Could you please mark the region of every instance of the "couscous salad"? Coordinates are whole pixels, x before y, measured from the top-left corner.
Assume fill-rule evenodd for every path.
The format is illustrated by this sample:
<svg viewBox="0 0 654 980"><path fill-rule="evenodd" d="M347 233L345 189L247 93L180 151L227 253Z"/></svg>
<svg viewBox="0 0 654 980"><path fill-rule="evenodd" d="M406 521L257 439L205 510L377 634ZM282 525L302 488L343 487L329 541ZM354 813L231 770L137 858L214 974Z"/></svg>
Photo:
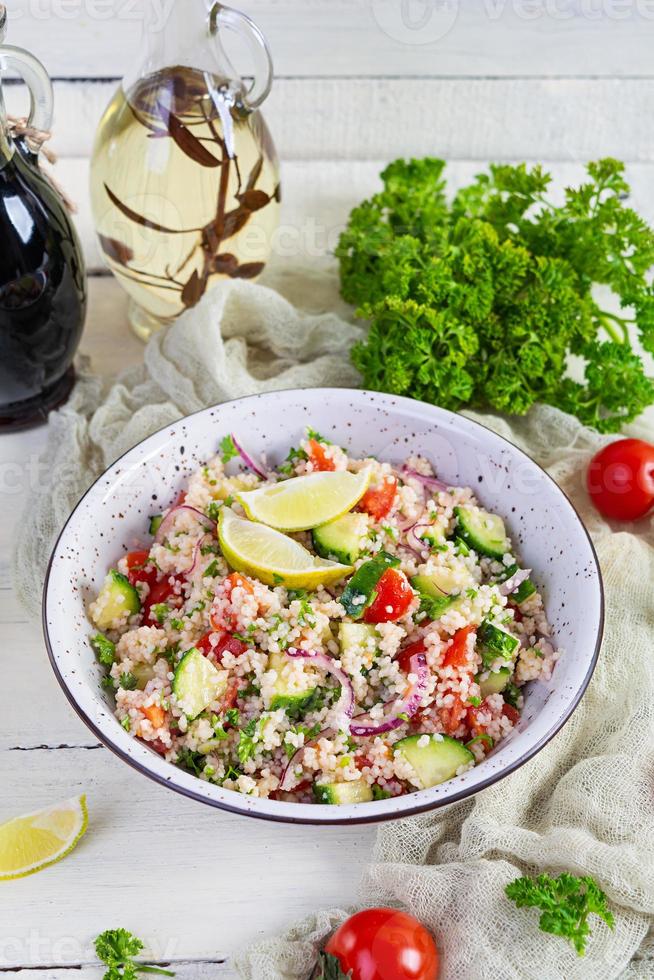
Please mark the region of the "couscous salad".
<svg viewBox="0 0 654 980"><path fill-rule="evenodd" d="M165 513L152 516L143 549L125 554L110 572L88 612L97 632L91 638L122 727L162 756L207 781L241 793L287 801L338 804L370 801L413 792L448 780L479 763L519 722L525 682L550 676L557 658L541 597L529 570L521 567L500 515L484 511L470 488L449 486L439 480L429 460L415 455L399 466L373 458L355 459L311 429L275 471L247 454L233 434L222 439L219 452L191 477L185 489Z"/></svg>

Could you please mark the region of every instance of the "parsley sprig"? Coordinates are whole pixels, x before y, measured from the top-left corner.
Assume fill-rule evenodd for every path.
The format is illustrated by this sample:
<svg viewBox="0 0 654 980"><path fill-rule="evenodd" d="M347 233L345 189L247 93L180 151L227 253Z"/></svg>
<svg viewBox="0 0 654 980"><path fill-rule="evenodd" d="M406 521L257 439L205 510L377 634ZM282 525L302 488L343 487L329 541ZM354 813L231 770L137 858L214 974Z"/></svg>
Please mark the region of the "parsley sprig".
<svg viewBox="0 0 654 980"><path fill-rule="evenodd" d="M522 415L537 401L552 404L602 432L616 432L654 401L654 384L630 342L630 332L637 331L644 350L654 353L654 232L625 201L629 191L622 162L609 158L587 165L588 178L579 187L566 189L563 203L556 207L546 196L552 178L540 167L493 165L447 203L443 160L428 159L394 162L383 172L384 190L354 209L338 246L343 294L371 324L367 340L354 346L352 357L368 388L407 395L455 410L467 405ZM581 383L568 377L569 355L580 357L585 376ZM597 299L596 286L608 287L618 314Z"/></svg>
<svg viewBox="0 0 654 980"><path fill-rule="evenodd" d="M539 922L541 930L567 939L573 944L579 956L584 955L587 939L591 932L588 920L590 914L598 915L610 928L614 927L614 916L608 908L606 895L591 877L576 877L566 872L555 878L543 873L536 878L521 877L507 885L505 890L508 898L516 903L518 908L528 907L540 909L542 913Z"/></svg>
<svg viewBox="0 0 654 980"><path fill-rule="evenodd" d="M133 960L143 949L143 942L126 930L121 928L105 931L95 939L95 948L97 956L107 967L103 980L134 980L139 973L157 974L171 977L175 976L174 972L160 968L137 963Z"/></svg>

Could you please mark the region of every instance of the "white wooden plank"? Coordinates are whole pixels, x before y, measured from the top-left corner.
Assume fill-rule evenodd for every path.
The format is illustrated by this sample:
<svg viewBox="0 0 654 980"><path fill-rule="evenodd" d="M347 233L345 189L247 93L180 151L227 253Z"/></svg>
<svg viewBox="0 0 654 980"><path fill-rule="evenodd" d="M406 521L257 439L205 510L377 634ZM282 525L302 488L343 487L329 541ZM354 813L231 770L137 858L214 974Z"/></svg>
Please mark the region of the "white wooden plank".
<svg viewBox="0 0 654 980"><path fill-rule="evenodd" d="M363 199L378 190L380 172L392 156L374 161L288 161L283 165L282 177L284 194L280 229L274 240L274 256L277 262L291 262L299 257L315 258L330 253L337 243L339 232L346 222L351 209ZM62 159L55 169L56 178L79 206L76 222L87 258L89 271L93 273L104 269L95 239L89 200L85 190L88 184L88 161L81 159ZM633 163L628 166L627 175L632 185L632 204L650 223L654 223L654 164ZM458 160L448 164L448 182L453 191L473 178L488 161ZM557 186L572 184L583 179L584 170L580 164L554 162L547 164Z"/></svg>
<svg viewBox="0 0 654 980"><path fill-rule="evenodd" d="M121 925L140 936L155 960L226 959L243 945L281 929L311 909L354 903L359 876L371 851L374 832L371 828L294 827L245 819L204 807L155 785L105 751L35 751L24 755L17 766L15 754L0 751L0 784L3 788L0 820L84 791L89 798L90 830L75 852L55 867L0 889L0 967L67 965L92 962L90 942L101 931Z"/></svg>
<svg viewBox="0 0 654 980"><path fill-rule="evenodd" d="M651 50L654 10L651 0L598 0L586 3L544 0L372 0L240 0L236 5L254 17L266 33L273 51L278 74L285 76L339 76L386 75L403 76L528 75L652 75ZM141 39L141 5L133 0L14 0L9 5L11 42L28 45L46 62L51 73L60 77L118 77L137 60ZM151 0L160 21L176 0Z"/></svg>
<svg viewBox="0 0 654 980"><path fill-rule="evenodd" d="M392 159L400 155L437 155L452 159L499 159L582 160L610 154L629 161L654 160L654 128L644 121L654 118L654 80L603 79L561 80L472 79L404 80L310 80L279 80L264 110L282 160L323 159L362 160ZM117 83L99 83L57 83L54 147L62 157L90 157L96 127ZM19 110L24 103L13 89L8 94L9 105Z"/></svg>
<svg viewBox="0 0 654 980"><path fill-rule="evenodd" d="M19 968L12 971L12 980L101 980L105 969L101 965L83 963L73 966L63 967L55 965L48 965L45 969ZM156 964L149 960L150 965L162 965L174 971L177 980L234 980L236 974L228 962L210 961L175 961Z"/></svg>

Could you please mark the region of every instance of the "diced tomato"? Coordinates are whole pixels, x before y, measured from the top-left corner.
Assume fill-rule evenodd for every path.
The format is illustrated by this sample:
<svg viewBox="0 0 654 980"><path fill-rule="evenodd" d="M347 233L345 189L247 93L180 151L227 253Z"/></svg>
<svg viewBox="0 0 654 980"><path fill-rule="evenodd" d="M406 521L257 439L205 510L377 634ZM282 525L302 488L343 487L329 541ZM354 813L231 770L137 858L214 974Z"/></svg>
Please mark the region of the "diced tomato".
<svg viewBox="0 0 654 980"><path fill-rule="evenodd" d="M238 695L238 682L235 680L229 683L222 700L223 708L227 710L236 706Z"/></svg>
<svg viewBox="0 0 654 980"><path fill-rule="evenodd" d="M325 448L318 440L312 439L308 441L308 451L309 459L313 466L314 470L319 471L334 471L336 468L334 461L326 454Z"/></svg>
<svg viewBox="0 0 654 980"><path fill-rule="evenodd" d="M359 502L359 508L367 513L378 521L388 516L393 506L397 492L397 480L391 476L387 476L381 484L369 488Z"/></svg>
<svg viewBox="0 0 654 980"><path fill-rule="evenodd" d="M157 570L154 564L149 564L149 551L145 550L129 552L125 557L125 561L127 566L127 577L130 583L134 586L140 583L146 583L150 587L156 582L157 574Z"/></svg>
<svg viewBox="0 0 654 980"><path fill-rule="evenodd" d="M140 710L151 723L154 728L159 728L164 724L165 718L165 713L162 707L157 704L141 708Z"/></svg>
<svg viewBox="0 0 654 980"><path fill-rule="evenodd" d="M234 588L239 587L243 588L247 593L252 594L255 592L251 581L237 572L234 572L225 579L225 585L228 592L231 592Z"/></svg>
<svg viewBox="0 0 654 980"><path fill-rule="evenodd" d="M510 607L513 611L514 615L515 622L523 622L524 617L519 607L509 602Z"/></svg>
<svg viewBox="0 0 654 980"><path fill-rule="evenodd" d="M360 771L366 767L370 768L373 766L373 762L368 758L364 756L357 756L354 760L356 768Z"/></svg>
<svg viewBox="0 0 654 980"><path fill-rule="evenodd" d="M179 580L176 576L171 583L171 577L168 576L152 585L144 603L143 612L143 619L144 625L154 626L159 625L157 620L152 614L152 607L156 605L167 603L173 596L177 601L178 597L176 589Z"/></svg>
<svg viewBox="0 0 654 980"><path fill-rule="evenodd" d="M509 704L505 703L502 709L502 714L506 717L515 725L519 722L520 718L520 713L516 708Z"/></svg>
<svg viewBox="0 0 654 980"><path fill-rule="evenodd" d="M467 643L469 635L477 628L473 626L467 626L456 631L451 644L448 648L444 656L443 663L444 667L450 666L463 667L467 665Z"/></svg>
<svg viewBox="0 0 654 980"><path fill-rule="evenodd" d="M235 656L239 656L248 649L248 645L238 639L227 631L220 631L212 630L203 635L195 644L196 649L205 655L209 655L212 651L218 661L222 663L222 656L225 651L232 653ZM214 644L211 643L211 637L218 637Z"/></svg>
<svg viewBox="0 0 654 980"><path fill-rule="evenodd" d="M186 502L187 492L182 489L174 502L173 507L177 507L182 505Z"/></svg>
<svg viewBox="0 0 654 980"><path fill-rule="evenodd" d="M461 723L466 717L468 708L458 695L454 695L454 700L452 704L446 707L439 708L438 713L443 727L447 735L454 735Z"/></svg>
<svg viewBox="0 0 654 980"><path fill-rule="evenodd" d="M403 672L408 674L410 671L410 659L417 654L426 652L423 640L418 640L411 644L410 644L400 651L396 659L397 664Z"/></svg>
<svg viewBox="0 0 654 980"><path fill-rule="evenodd" d="M160 755L164 755L168 752L170 747L166 746L161 739L155 739L151 741L143 740L144 744L151 748Z"/></svg>
<svg viewBox="0 0 654 980"><path fill-rule="evenodd" d="M475 737L486 733L486 728L485 724L481 719L482 714L486 714L489 709L485 701L478 706L467 706L467 723L470 729L471 735Z"/></svg>
<svg viewBox="0 0 654 980"><path fill-rule="evenodd" d="M363 617L364 622L371 624L395 621L405 615L410 607L413 600L414 594L404 573L394 568L389 568L384 572L376 586L377 596L373 602L365 611Z"/></svg>

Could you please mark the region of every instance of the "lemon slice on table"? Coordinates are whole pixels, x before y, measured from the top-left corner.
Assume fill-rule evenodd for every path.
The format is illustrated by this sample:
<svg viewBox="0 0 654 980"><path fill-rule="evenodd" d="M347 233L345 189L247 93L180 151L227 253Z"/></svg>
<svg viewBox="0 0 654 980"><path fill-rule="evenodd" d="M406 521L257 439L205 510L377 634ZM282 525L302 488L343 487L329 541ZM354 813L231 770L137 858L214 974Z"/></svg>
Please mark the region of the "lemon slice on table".
<svg viewBox="0 0 654 980"><path fill-rule="evenodd" d="M339 518L352 509L363 496L370 482L370 470L366 469L356 474L347 471L329 472L318 472L286 480L250 491L234 494L244 508L248 517L281 531L290 532L309 530Z"/></svg>
<svg viewBox="0 0 654 980"><path fill-rule="evenodd" d="M229 509L222 507L218 530L221 547L225 558L232 568L254 575L267 585L283 585L290 588L314 588L337 581L352 571L350 566L316 557L295 540L263 524L239 518Z"/></svg>
<svg viewBox="0 0 654 980"><path fill-rule="evenodd" d="M0 826L0 881L27 876L59 861L71 852L86 831L88 824L88 815L85 796L80 796L27 815L15 818Z"/></svg>

